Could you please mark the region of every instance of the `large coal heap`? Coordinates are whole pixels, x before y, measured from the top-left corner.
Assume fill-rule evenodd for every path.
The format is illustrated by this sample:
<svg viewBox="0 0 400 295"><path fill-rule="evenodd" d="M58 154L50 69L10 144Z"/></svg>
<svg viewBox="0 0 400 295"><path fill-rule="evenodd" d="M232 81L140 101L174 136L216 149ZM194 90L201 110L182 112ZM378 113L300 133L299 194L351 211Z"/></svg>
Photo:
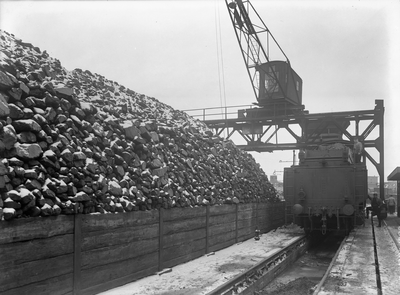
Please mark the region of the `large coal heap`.
<svg viewBox="0 0 400 295"><path fill-rule="evenodd" d="M78 69L68 71L62 67L59 61L33 45L22 41L11 34L0 30L1 57L0 62L0 163L0 217L5 220L22 217L48 216L61 214L125 212L139 210L221 204L278 201L277 193L251 155L239 149L230 141L224 141L215 135L201 122L152 98L129 89L100 75Z"/></svg>

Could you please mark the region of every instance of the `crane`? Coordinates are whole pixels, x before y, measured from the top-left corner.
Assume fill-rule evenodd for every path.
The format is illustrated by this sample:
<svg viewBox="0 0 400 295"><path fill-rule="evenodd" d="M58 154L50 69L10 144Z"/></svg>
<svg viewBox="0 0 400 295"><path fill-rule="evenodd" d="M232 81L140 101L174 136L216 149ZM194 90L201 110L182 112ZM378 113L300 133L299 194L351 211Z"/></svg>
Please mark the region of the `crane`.
<svg viewBox="0 0 400 295"><path fill-rule="evenodd" d="M274 111L273 115L282 114L290 114L299 110L303 110L302 99L302 80L298 74L292 69L288 58L259 15L249 0L225 0L238 43L240 47L242 56L250 79L257 102L254 104ZM260 116L266 113L248 109L246 115ZM273 53L279 54L285 60L274 60L270 58ZM267 45L266 48L262 45L261 38L266 36Z"/></svg>
<svg viewBox="0 0 400 295"><path fill-rule="evenodd" d="M280 171L274 170L273 175L275 175L283 173L285 171Z"/></svg>

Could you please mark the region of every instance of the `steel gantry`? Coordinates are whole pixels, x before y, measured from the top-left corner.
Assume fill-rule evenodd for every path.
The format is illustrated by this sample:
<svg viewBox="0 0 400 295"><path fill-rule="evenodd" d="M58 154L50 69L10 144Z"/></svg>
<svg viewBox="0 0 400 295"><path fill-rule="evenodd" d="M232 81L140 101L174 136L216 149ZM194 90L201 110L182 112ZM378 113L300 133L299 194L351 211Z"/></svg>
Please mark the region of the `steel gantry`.
<svg viewBox="0 0 400 295"><path fill-rule="evenodd" d="M363 143L364 149L364 163L367 158L376 168L380 177L380 184L381 196L384 195L383 189L384 177L384 105L383 100L375 100L375 109L367 110L310 114L306 111L298 114L274 116L269 116L268 113L263 112L263 108L248 110L239 110L237 118L212 119L208 120L206 115L203 114L203 122L210 128L214 130L217 135L227 134L226 139L230 139L235 134L239 134L246 142L246 144L236 146L246 151L267 152L271 152L279 150L299 150L316 148L320 145L326 143L340 142L352 148L355 137ZM277 136L284 130L292 137L290 142L280 142L280 136ZM375 158L371 151L375 149L378 152L379 156ZM355 129L349 130L350 125Z"/></svg>

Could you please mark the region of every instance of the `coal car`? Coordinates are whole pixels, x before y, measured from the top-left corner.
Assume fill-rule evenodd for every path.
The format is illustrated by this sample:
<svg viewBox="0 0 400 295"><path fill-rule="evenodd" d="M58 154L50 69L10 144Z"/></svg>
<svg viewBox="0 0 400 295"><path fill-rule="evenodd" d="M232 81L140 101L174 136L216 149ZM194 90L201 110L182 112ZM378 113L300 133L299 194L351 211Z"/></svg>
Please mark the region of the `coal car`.
<svg viewBox="0 0 400 295"><path fill-rule="evenodd" d="M287 222L292 222L304 228L306 232L320 231L324 234L328 231L339 231L347 234L355 225L363 222L363 211L368 192L367 181L367 171L365 163L354 163L351 149L343 144L337 143L328 145L322 145L313 150L304 150L299 153L299 164L284 169L284 194L287 206L286 217Z"/></svg>

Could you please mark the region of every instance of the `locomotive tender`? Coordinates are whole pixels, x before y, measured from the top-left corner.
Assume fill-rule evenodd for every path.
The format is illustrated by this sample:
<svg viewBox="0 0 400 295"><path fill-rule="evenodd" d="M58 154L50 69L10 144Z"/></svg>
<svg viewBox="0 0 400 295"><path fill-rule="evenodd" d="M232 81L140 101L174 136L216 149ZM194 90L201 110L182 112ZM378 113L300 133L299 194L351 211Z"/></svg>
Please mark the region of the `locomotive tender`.
<svg viewBox="0 0 400 295"><path fill-rule="evenodd" d="M362 224L364 217L364 208L368 193L367 178L367 171L365 163L354 163L351 149L341 143L320 145L318 149L301 151L299 155L299 164L284 169L284 195L287 203L286 218L289 223L292 219L294 223L304 228L305 232L320 231L324 234L328 231L343 231L347 234L355 224Z"/></svg>

